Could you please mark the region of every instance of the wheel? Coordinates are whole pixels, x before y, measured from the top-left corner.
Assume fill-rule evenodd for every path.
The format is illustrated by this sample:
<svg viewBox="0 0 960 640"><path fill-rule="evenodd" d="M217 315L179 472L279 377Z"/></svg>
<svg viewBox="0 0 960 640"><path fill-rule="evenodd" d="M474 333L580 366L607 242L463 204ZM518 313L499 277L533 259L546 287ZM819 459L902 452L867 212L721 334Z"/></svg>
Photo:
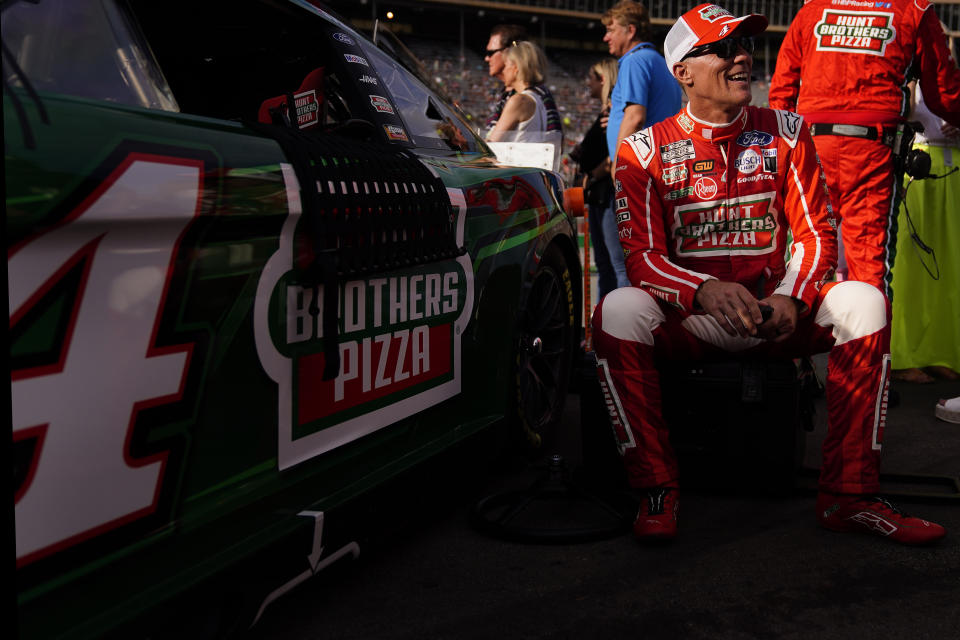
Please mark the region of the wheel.
<svg viewBox="0 0 960 640"><path fill-rule="evenodd" d="M572 273L560 249L551 244L544 253L531 282L530 287L519 313L519 337L516 352L516 415L526 447L532 450L543 450L545 442L552 440L553 433L561 418L568 389L575 348L575 338L579 336L578 319L579 302Z"/></svg>

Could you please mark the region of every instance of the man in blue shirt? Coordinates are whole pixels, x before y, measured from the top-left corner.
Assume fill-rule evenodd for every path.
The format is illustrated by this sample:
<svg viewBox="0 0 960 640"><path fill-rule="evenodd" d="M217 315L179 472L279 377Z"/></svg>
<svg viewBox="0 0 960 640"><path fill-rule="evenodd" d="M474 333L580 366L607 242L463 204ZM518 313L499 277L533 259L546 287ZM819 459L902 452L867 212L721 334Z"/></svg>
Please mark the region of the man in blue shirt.
<svg viewBox="0 0 960 640"><path fill-rule="evenodd" d="M602 21L606 28L603 41L607 43L611 54L619 58L618 77L611 96L611 108L606 132L608 148L611 160L615 160L620 141L627 136L676 114L681 109L681 89L668 68L663 57L648 40L650 33L650 23L647 9L644 5L633 0L622 0L603 15Z"/></svg>

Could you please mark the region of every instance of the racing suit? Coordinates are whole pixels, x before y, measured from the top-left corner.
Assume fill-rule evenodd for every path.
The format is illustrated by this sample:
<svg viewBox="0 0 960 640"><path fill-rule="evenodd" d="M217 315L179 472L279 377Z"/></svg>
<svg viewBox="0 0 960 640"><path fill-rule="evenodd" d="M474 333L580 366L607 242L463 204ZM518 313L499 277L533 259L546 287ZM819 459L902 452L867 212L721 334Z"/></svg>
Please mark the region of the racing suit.
<svg viewBox="0 0 960 640"><path fill-rule="evenodd" d="M795 113L745 107L732 123L717 126L699 121L687 110L621 141L616 165L616 214L632 287L615 290L602 299L593 319L599 378L632 487L677 486L678 468L661 412L657 358L688 359L727 357L733 352L750 356L786 357L831 351L827 385L829 433L824 443L821 488L836 493L866 493L876 489L886 402L889 338L885 298L879 290L861 282L825 283L834 271L837 251L835 225L811 137ZM694 301L699 285L711 278L740 283L761 299L777 293L797 299L801 309L795 332L783 342L727 335L712 316L701 313ZM789 230L793 240L788 263L785 259Z"/></svg>
<svg viewBox="0 0 960 640"><path fill-rule="evenodd" d="M770 107L797 111L811 124L817 151L824 166L831 197L841 223L841 237L850 279L866 281L880 288L888 295L896 244L896 220L902 174L896 177L893 147L897 140L897 128L909 111L908 83L914 73L933 112L960 127L960 72L947 47L945 35L928 0L809 0L795 16L782 44L769 91Z"/></svg>

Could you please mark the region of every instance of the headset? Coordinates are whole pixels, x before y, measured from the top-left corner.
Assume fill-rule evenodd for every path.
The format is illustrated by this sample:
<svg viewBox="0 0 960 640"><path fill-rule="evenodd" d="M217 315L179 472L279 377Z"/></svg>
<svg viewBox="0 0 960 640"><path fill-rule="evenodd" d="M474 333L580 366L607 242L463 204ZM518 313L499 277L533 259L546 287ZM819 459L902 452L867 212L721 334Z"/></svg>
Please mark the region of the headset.
<svg viewBox="0 0 960 640"><path fill-rule="evenodd" d="M958 171L960 167L954 167L949 171L941 175L931 174L931 158L928 152L911 147L916 133L922 133L925 128L918 122L908 122L898 126L894 151L894 162L899 185L904 174L908 175L909 179L901 197L911 238L921 263L927 272L935 281L939 280L940 274L939 267L934 250L921 239L910 216L907 204L907 192L910 186L915 180L934 179L943 179ZM927 266L921 251L931 256L936 274Z"/></svg>

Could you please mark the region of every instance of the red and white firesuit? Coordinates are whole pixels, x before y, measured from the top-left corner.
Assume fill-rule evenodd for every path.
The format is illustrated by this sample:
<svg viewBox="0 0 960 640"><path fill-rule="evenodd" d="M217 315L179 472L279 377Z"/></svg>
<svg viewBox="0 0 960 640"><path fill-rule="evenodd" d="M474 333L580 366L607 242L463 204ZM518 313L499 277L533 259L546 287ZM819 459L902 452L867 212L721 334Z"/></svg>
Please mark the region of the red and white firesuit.
<svg viewBox="0 0 960 640"><path fill-rule="evenodd" d="M797 111L811 124L816 123L814 141L826 174L832 202L838 215L849 278L869 282L890 295L889 285L896 245L897 186L891 146L896 138L896 124L903 122L909 110L909 79L917 77L929 109L956 126L960 126L960 74L946 44L946 37L928 0L808 0L792 21L780 50L769 92L770 108Z"/></svg>
<svg viewBox="0 0 960 640"><path fill-rule="evenodd" d="M885 298L878 289L861 282L825 283L835 268L837 247L835 225L811 137L800 116L789 112L745 107L731 124L715 125L696 120L687 110L625 139L618 150L616 173L616 216L632 287L617 289L601 300L593 319L598 371L630 481L633 487L677 486L678 468L661 412L659 379L654 359L729 357L729 353L783 357L831 351L827 387L829 432L824 443L821 488L836 493L867 493L877 489L879 458L886 407L889 334ZM796 331L782 343L727 335L712 316L699 312L694 301L698 286L710 278L741 283L760 300L775 293L792 297L803 303ZM793 234L787 262L788 231Z"/></svg>

